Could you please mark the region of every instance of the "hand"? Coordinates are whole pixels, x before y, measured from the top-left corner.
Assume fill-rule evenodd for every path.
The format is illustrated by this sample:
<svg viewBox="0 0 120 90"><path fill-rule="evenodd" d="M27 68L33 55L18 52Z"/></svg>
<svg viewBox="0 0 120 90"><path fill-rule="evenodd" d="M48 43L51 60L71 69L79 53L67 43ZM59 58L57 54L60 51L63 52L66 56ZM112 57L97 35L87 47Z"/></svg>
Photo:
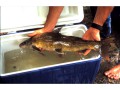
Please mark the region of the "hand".
<svg viewBox="0 0 120 90"><path fill-rule="evenodd" d="M40 35L46 32L50 32L51 31L46 31L45 28L41 28L43 29L38 29L36 30L32 33L28 34L29 37L34 37L32 36ZM46 49L41 48L37 49L39 48L33 47L35 49L41 52L42 51ZM44 54L42 53L41 53L42 55Z"/></svg>
<svg viewBox="0 0 120 90"><path fill-rule="evenodd" d="M96 41L100 41L101 40L100 35L100 31L94 28L90 27L85 33L82 38L83 40ZM84 54L84 55L88 55L86 54L90 53L91 50L89 49L85 51Z"/></svg>
<svg viewBox="0 0 120 90"><path fill-rule="evenodd" d="M99 41L101 40L100 37L100 31L94 28L90 27L85 33L82 38L84 40Z"/></svg>
<svg viewBox="0 0 120 90"><path fill-rule="evenodd" d="M39 34L45 33L45 32L44 28L36 30L32 33L28 34L29 37L32 37Z"/></svg>

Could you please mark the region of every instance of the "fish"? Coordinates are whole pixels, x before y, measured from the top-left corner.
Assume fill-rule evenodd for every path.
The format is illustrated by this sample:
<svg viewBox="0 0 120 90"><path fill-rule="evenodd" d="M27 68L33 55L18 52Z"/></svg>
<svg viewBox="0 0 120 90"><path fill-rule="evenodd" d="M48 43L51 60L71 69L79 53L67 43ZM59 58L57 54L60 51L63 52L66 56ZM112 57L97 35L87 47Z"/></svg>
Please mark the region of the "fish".
<svg viewBox="0 0 120 90"><path fill-rule="evenodd" d="M90 41L84 40L81 38L73 36L66 36L59 33L49 32L45 33L44 33L40 35L36 35L26 40L21 43L20 42L20 46L19 44L20 48L31 47L34 49L39 50L37 51L41 51L41 49L49 51L55 51L59 54L61 54L65 52L79 52L89 49L97 51L99 51L101 46L101 42L99 41Z"/></svg>

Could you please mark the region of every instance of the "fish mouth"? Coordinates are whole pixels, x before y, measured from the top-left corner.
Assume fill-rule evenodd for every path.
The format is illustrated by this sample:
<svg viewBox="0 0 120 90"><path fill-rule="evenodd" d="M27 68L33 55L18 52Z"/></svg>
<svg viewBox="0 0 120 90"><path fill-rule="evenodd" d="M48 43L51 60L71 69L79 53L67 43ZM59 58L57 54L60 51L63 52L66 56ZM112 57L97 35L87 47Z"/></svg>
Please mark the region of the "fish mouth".
<svg viewBox="0 0 120 90"><path fill-rule="evenodd" d="M19 44L20 49L21 48L25 48L31 45L32 44L31 39L31 38Z"/></svg>
<svg viewBox="0 0 120 90"><path fill-rule="evenodd" d="M26 48L27 46L28 45L24 42L18 45L20 46L18 47L22 48Z"/></svg>
<svg viewBox="0 0 120 90"><path fill-rule="evenodd" d="M25 46L22 42L19 46L21 48L25 48L26 46L26 44Z"/></svg>

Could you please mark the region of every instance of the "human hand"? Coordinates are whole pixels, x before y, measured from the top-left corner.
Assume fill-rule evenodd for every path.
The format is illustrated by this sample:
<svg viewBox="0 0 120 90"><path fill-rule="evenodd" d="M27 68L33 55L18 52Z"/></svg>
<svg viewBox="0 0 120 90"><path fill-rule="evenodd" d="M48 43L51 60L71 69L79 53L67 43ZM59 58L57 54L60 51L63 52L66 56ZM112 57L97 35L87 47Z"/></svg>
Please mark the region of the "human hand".
<svg viewBox="0 0 120 90"><path fill-rule="evenodd" d="M83 40L96 41L101 41L100 35L100 31L97 29L90 27L85 33L82 38ZM84 55L88 55L86 54L90 53L91 50L89 49L85 51L84 54Z"/></svg>
<svg viewBox="0 0 120 90"><path fill-rule="evenodd" d="M97 29L90 27L85 33L82 38L84 40L96 41L100 41L101 40L100 35L100 31Z"/></svg>
<svg viewBox="0 0 120 90"><path fill-rule="evenodd" d="M39 34L45 33L45 31L43 27L42 29L38 29L36 30L32 33L28 34L29 37L32 37Z"/></svg>

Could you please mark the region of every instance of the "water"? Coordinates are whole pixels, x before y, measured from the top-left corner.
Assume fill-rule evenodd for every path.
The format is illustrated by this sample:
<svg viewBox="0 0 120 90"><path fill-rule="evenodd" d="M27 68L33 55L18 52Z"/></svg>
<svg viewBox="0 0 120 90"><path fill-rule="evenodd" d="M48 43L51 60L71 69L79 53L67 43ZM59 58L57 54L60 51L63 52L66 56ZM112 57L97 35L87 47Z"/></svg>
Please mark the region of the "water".
<svg viewBox="0 0 120 90"><path fill-rule="evenodd" d="M45 66L57 64L67 62L75 61L84 59L89 58L94 55L92 53L85 57L80 55L77 53L68 52L66 53L61 57L55 52L47 51L43 51L42 54L39 52L32 49L17 49L15 50L9 51L4 54L5 60L5 73L13 72L18 71L29 69L32 69L33 68Z"/></svg>

